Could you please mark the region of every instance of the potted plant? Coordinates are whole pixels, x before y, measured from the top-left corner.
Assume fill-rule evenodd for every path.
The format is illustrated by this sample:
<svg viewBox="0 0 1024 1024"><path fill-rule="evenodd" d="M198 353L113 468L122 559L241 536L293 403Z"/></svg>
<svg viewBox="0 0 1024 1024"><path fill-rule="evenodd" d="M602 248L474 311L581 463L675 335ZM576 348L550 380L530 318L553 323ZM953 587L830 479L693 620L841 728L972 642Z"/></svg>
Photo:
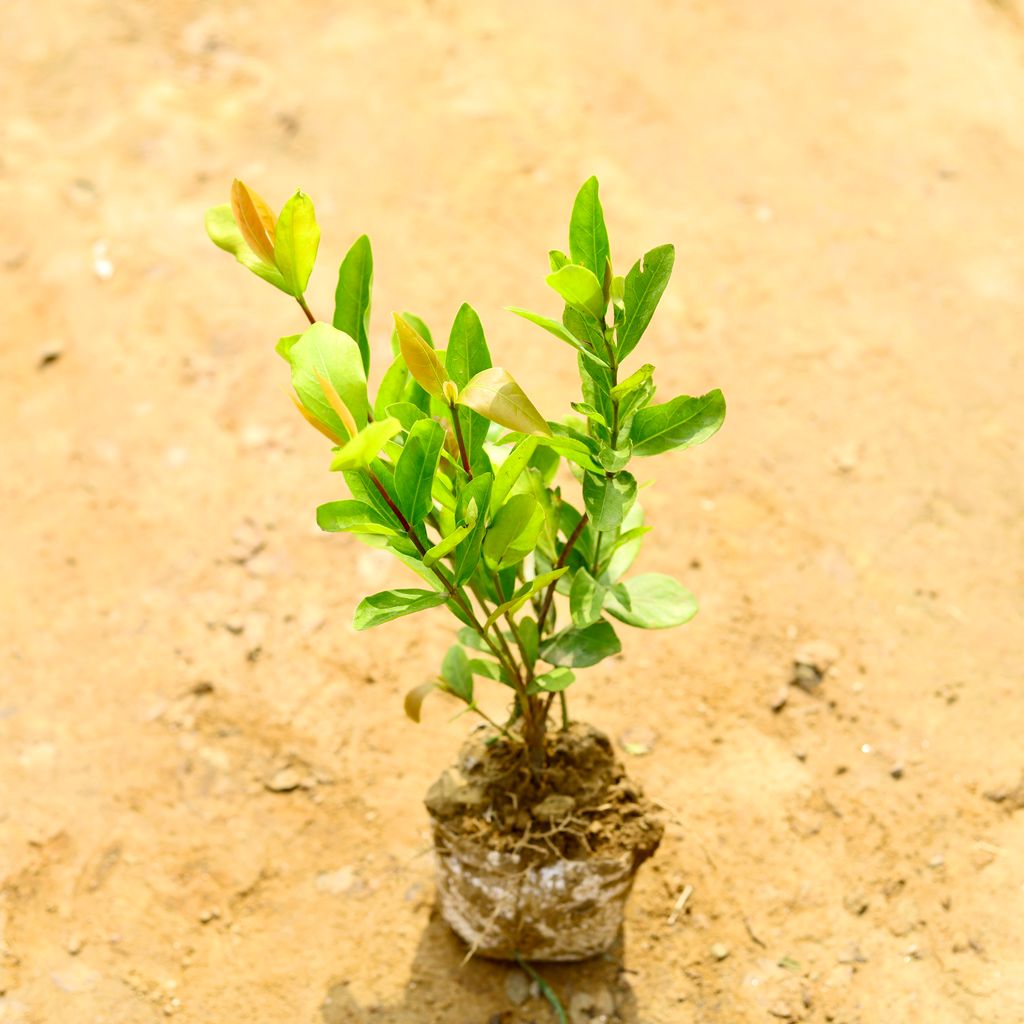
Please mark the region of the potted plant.
<svg viewBox="0 0 1024 1024"><path fill-rule="evenodd" d="M310 198L297 191L276 217L257 193L235 180L230 203L208 211L206 228L215 243L297 302L311 325L276 344L290 369L296 407L332 444L331 469L341 474L350 496L317 508L321 529L348 532L367 544L387 549L421 579L421 585L370 594L355 609L355 627L360 630L444 606L460 627L438 673L406 695L405 711L417 722L426 696L441 691L484 719L450 769L432 786L425 802L433 822L440 912L476 954L499 958L577 960L601 952L616 938L636 869L658 846L662 827L638 786L628 779L605 735L570 718L566 696L578 673L621 651L613 621L649 630L685 624L698 610L694 597L669 575L626 575L646 534L633 468L635 461L703 442L719 429L726 411L720 390L655 404L654 366L621 371L646 331L671 274L675 250L667 244L648 251L623 277L614 274L596 178L581 187L571 213L568 254L551 250L548 283L564 304L560 319L511 308L571 350L578 366L582 394L557 421L544 418L507 370L493 365L479 317L468 304L457 310L445 350L436 347L427 325L411 314L395 315L391 360L372 399L369 394L372 251L366 235L355 241L340 265L332 322L316 320L303 295L317 254L319 232ZM507 688L507 718L498 722L475 701L480 683Z"/></svg>

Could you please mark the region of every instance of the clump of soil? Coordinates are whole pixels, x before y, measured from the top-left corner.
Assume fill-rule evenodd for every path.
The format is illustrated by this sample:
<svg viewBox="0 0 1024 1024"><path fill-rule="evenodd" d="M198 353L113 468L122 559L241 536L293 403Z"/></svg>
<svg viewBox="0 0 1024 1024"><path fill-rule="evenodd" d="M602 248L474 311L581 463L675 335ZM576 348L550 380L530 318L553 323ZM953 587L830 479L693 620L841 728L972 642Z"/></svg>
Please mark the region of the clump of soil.
<svg viewBox="0 0 1024 1024"><path fill-rule="evenodd" d="M546 765L539 771L531 771L526 746L517 733L503 734L488 726L481 726L466 740L454 768L447 769L429 790L425 801L429 812L447 839L473 840L499 852L520 852L526 861L560 857L576 860L634 852L636 867L652 855L660 841L664 828L656 816L657 806L645 799L640 787L627 776L607 736L587 724L573 723L566 730L549 731L546 738Z"/></svg>

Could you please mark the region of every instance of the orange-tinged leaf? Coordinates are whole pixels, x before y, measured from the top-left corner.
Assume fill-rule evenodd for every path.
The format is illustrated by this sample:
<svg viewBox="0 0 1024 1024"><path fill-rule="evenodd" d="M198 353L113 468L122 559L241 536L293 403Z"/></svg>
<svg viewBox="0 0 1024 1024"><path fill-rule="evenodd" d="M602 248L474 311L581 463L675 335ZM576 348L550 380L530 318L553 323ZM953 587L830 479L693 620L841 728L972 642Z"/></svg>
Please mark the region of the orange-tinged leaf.
<svg viewBox="0 0 1024 1024"><path fill-rule="evenodd" d="M355 436L358 430L354 417L329 379L317 371L316 378L327 400L339 417L348 433L350 438Z"/></svg>
<svg viewBox="0 0 1024 1024"><path fill-rule="evenodd" d="M433 691L440 688L436 682L425 682L415 687L407 693L404 699L404 709L407 716L416 723L420 722L422 704L426 697Z"/></svg>
<svg viewBox="0 0 1024 1024"><path fill-rule="evenodd" d="M256 193L238 179L234 179L231 191L231 208L237 224L246 242L257 256L270 265L275 265L274 250L275 218L265 201Z"/></svg>
<svg viewBox="0 0 1024 1024"><path fill-rule="evenodd" d="M482 371L471 378L459 396L459 404L472 409L486 418L512 430L528 434L551 435L551 431L544 419L510 374L502 368L495 367Z"/></svg>
<svg viewBox="0 0 1024 1024"><path fill-rule="evenodd" d="M305 407L293 393L289 393L289 396L302 416L316 429L334 443L340 446L345 444L346 440L339 435L328 426L315 418Z"/></svg>
<svg viewBox="0 0 1024 1024"><path fill-rule="evenodd" d="M445 402L444 385L450 378L435 352L411 325L411 324L398 314L394 314L395 323L402 357L409 371L418 384L432 396Z"/></svg>

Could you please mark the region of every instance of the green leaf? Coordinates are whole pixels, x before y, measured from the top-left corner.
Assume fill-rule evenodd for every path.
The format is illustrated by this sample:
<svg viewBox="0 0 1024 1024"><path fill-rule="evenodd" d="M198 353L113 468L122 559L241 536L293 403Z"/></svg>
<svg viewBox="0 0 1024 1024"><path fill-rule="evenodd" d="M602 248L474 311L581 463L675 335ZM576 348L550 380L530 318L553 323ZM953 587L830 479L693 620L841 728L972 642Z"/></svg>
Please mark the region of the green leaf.
<svg viewBox="0 0 1024 1024"><path fill-rule="evenodd" d="M574 625L580 628L586 627L600 620L608 588L598 581L584 568L579 568L574 575L570 592L570 609Z"/></svg>
<svg viewBox="0 0 1024 1024"><path fill-rule="evenodd" d="M395 467L395 487L399 508L411 525L416 526L424 520L433 506L432 487L445 437L445 430L431 419L422 419L413 424Z"/></svg>
<svg viewBox="0 0 1024 1024"><path fill-rule="evenodd" d="M410 431L416 422L427 419L427 414L418 406L409 402L396 402L387 406L385 414L399 420L404 430Z"/></svg>
<svg viewBox="0 0 1024 1024"><path fill-rule="evenodd" d="M634 420L631 432L634 455L648 456L674 449L687 448L704 442L716 433L723 423L725 415L725 400L720 390L715 389L699 397L680 396L667 403L651 406L638 412Z"/></svg>
<svg viewBox="0 0 1024 1024"><path fill-rule="evenodd" d="M520 387L505 369L494 367L478 373L471 378L458 397L459 405L473 409L489 420L509 429L527 434L547 435L551 433L549 426Z"/></svg>
<svg viewBox="0 0 1024 1024"><path fill-rule="evenodd" d="M617 332L617 354L620 362L633 351L649 324L671 275L674 261L674 246L664 245L650 250L630 270L625 280L623 301L624 305L623 320Z"/></svg>
<svg viewBox="0 0 1024 1024"><path fill-rule="evenodd" d="M444 383L450 379L444 367L433 348L426 342L407 320L397 314L393 314L400 345L401 355L411 375L428 394L447 403L443 389Z"/></svg>
<svg viewBox="0 0 1024 1024"><path fill-rule="evenodd" d="M332 470L349 470L366 468L391 438L401 431L401 424L397 419L390 418L371 423L351 439L334 454L331 465Z"/></svg>
<svg viewBox="0 0 1024 1024"><path fill-rule="evenodd" d="M575 680L575 675L569 668L559 667L535 677L533 685L528 692L532 693L541 692L561 692L568 688Z"/></svg>
<svg viewBox="0 0 1024 1024"><path fill-rule="evenodd" d="M290 292L281 273L275 265L266 262L258 256L246 242L234 218L230 204L222 204L208 210L205 217L205 226L209 236L216 246L230 253L246 268L285 293Z"/></svg>
<svg viewBox="0 0 1024 1024"><path fill-rule="evenodd" d="M475 375L491 367L491 357L479 317L473 308L467 304L462 304L454 320L445 354L445 369L460 388L464 388ZM479 460L489 427L487 419L471 409L463 408L458 411L463 436L471 466Z"/></svg>
<svg viewBox="0 0 1024 1024"><path fill-rule="evenodd" d="M571 215L569 231L570 255L573 263L582 265L590 270L599 281L603 281L610 256L609 240L599 197L599 185L596 177L591 177L581 187L576 197ZM600 315L604 314L603 303Z"/></svg>
<svg viewBox="0 0 1024 1024"><path fill-rule="evenodd" d="M508 455L499 468L495 477L490 497L490 510L492 514L502 505L536 450L539 439L533 434L522 438Z"/></svg>
<svg viewBox="0 0 1024 1024"><path fill-rule="evenodd" d="M463 487L459 495L456 511L456 520L462 523L469 522L475 516L475 526L464 542L457 547L454 575L456 585L460 585L470 578L475 570L479 561L488 518L486 513L489 506L489 496L494 479L492 474L486 473L476 477ZM475 507L475 514L471 511Z"/></svg>
<svg viewBox="0 0 1024 1024"><path fill-rule="evenodd" d="M637 482L631 474L622 472L610 477L587 474L583 482L583 496L586 509L594 529L601 532L617 529L635 501L637 492Z"/></svg>
<svg viewBox="0 0 1024 1024"><path fill-rule="evenodd" d="M525 655L527 664L532 667L537 659L539 651L539 639L537 622L531 615L525 615L519 620L518 627L519 635Z"/></svg>
<svg viewBox="0 0 1024 1024"><path fill-rule="evenodd" d="M471 533L475 527L475 523L467 523L457 527L439 542L428 550L423 557L424 564L430 567L453 550Z"/></svg>
<svg viewBox="0 0 1024 1024"><path fill-rule="evenodd" d="M621 645L610 623L601 620L583 629L570 627L558 633L541 644L540 657L550 664L574 668L582 668L591 666L610 656L620 652Z"/></svg>
<svg viewBox="0 0 1024 1024"><path fill-rule="evenodd" d="M327 503L319 506L316 513L317 523L320 529L326 532L349 532L357 534L392 536L398 532L394 525L369 504L356 500L342 500Z"/></svg>
<svg viewBox="0 0 1024 1024"><path fill-rule="evenodd" d="M286 203L279 216L276 227L274 246L274 257L289 292L296 297L301 297L304 293L315 262L320 236L312 202L303 192L297 191Z"/></svg>
<svg viewBox="0 0 1024 1024"><path fill-rule="evenodd" d="M528 310L516 307L505 307L505 309L541 327L560 340L579 350L583 347L578 339L560 322Z"/></svg>
<svg viewBox="0 0 1024 1024"><path fill-rule="evenodd" d="M342 438L348 438L349 432L343 420L334 409L324 391L320 378L328 380L350 412L359 428L366 425L369 413L365 373L358 347L352 338L326 323L318 322L309 327L297 342L291 345L289 352L292 384L301 403L314 418L323 423Z"/></svg>
<svg viewBox="0 0 1024 1024"><path fill-rule="evenodd" d="M602 575L607 580L613 582L621 578L634 562L642 546L642 536L651 529L644 526L644 514L641 506L637 501L626 515L620 528L620 534L609 548L610 556L602 549L602 557L607 559Z"/></svg>
<svg viewBox="0 0 1024 1024"><path fill-rule="evenodd" d="M370 241L366 235L362 235L354 242L341 264L335 293L334 326L354 339L359 346L365 372L369 373L370 361L369 328L373 274L373 262Z"/></svg>
<svg viewBox="0 0 1024 1024"><path fill-rule="evenodd" d="M409 588L403 588L384 591L365 598L358 604L355 612L354 625L357 630L364 630L403 616L439 606L447 601L448 594Z"/></svg>
<svg viewBox="0 0 1024 1024"><path fill-rule="evenodd" d="M561 435L557 433L549 437L538 437L539 444L548 448L585 469L595 473L604 472L585 442L575 437ZM556 425L555 430L564 429Z"/></svg>
<svg viewBox="0 0 1024 1024"><path fill-rule="evenodd" d="M552 272L559 270L570 262L568 256L563 252L559 250L549 250L549 265Z"/></svg>
<svg viewBox="0 0 1024 1024"><path fill-rule="evenodd" d="M503 569L517 564L532 550L543 523L543 513L532 494L514 494L497 512L483 542L484 558L491 569Z"/></svg>
<svg viewBox="0 0 1024 1024"><path fill-rule="evenodd" d="M655 368L652 364L644 364L643 366L618 384L611 388L610 395L615 400L620 400L633 391L652 379Z"/></svg>
<svg viewBox="0 0 1024 1024"><path fill-rule="evenodd" d="M618 447L613 450L608 444L602 443L599 448L598 461L607 472L620 473L629 462L632 454L632 445L628 440L620 443Z"/></svg>
<svg viewBox="0 0 1024 1024"><path fill-rule="evenodd" d="M654 573L639 575L622 583L628 595L628 605L618 599L614 591L610 592L606 605L609 614L630 625L647 629L662 629L684 624L694 617L698 610L698 604L694 596L673 578L667 575Z"/></svg>
<svg viewBox="0 0 1024 1024"><path fill-rule="evenodd" d="M585 402L573 402L569 404L573 410L603 427L608 428L609 426L602 412L592 405Z"/></svg>
<svg viewBox="0 0 1024 1024"><path fill-rule="evenodd" d="M435 347L434 341L430 330L426 323L419 317L405 310L402 314L402 318L408 322L426 343L431 348ZM397 328L393 328L391 339L392 355L398 355L400 351L400 343Z"/></svg>
<svg viewBox="0 0 1024 1024"><path fill-rule="evenodd" d="M498 605L488 617L485 623L485 628L488 629L506 613L513 614L519 610L534 594L543 589L563 575L568 571L568 567L562 567L538 576L527 582L517 589L510 599Z"/></svg>
<svg viewBox="0 0 1024 1024"><path fill-rule="evenodd" d="M286 362L291 363L291 350L301 338L303 334L295 334L281 337L275 346L275 350Z"/></svg>
<svg viewBox="0 0 1024 1024"><path fill-rule="evenodd" d="M573 264L569 264L546 277L547 284L559 294L567 304L599 321L603 318L605 307L603 291L600 281L590 269Z"/></svg>
<svg viewBox="0 0 1024 1024"><path fill-rule="evenodd" d="M468 657L463 649L458 643L450 647L443 660L440 674L450 692L469 705L473 702L473 678Z"/></svg>

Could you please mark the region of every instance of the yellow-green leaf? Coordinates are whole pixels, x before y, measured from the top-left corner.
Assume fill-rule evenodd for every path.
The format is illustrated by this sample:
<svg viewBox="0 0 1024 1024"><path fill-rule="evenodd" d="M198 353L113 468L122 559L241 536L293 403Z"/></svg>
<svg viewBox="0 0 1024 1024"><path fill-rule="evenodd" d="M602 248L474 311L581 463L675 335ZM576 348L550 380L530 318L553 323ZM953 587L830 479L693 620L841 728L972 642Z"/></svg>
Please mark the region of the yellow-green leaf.
<svg viewBox="0 0 1024 1024"><path fill-rule="evenodd" d="M205 227L210 238L218 247L232 254L245 267L283 292L290 292L277 266L268 263L254 252L244 238L233 215L230 204L222 204L208 210L205 217Z"/></svg>
<svg viewBox="0 0 1024 1024"><path fill-rule="evenodd" d="M374 459L389 440L401 431L401 424L396 418L389 418L384 420L373 422L353 437L335 453L331 465L331 470L348 470L365 468Z"/></svg>
<svg viewBox="0 0 1024 1024"><path fill-rule="evenodd" d="M270 265L275 265L274 253L275 219L269 207L261 197L237 178L232 182L231 197L231 206L235 221L245 241L257 256Z"/></svg>
<svg viewBox="0 0 1024 1024"><path fill-rule="evenodd" d="M486 418L509 429L523 433L550 436L551 431L544 419L526 395L508 372L500 367L494 367L476 374L463 389L459 397L459 404L474 410Z"/></svg>
<svg viewBox="0 0 1024 1024"><path fill-rule="evenodd" d="M445 402L444 385L450 378L435 352L408 321L398 314L394 314L401 354L409 371L418 384L433 397Z"/></svg>
<svg viewBox="0 0 1024 1024"><path fill-rule="evenodd" d="M320 235L311 198L298 190L286 203L279 216L276 227L273 253L273 257L292 295L299 298L304 293L315 262Z"/></svg>

